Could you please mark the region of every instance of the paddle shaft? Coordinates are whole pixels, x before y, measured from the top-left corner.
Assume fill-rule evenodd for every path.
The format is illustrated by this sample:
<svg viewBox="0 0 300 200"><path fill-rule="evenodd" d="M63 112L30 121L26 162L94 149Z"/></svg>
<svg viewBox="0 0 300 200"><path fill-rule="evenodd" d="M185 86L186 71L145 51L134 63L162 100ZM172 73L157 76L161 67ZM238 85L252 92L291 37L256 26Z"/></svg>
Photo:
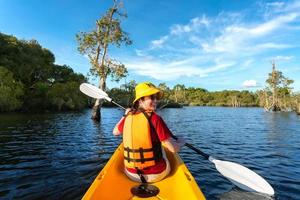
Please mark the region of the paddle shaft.
<svg viewBox="0 0 300 200"><path fill-rule="evenodd" d="M127 109L114 101L112 99L111 102L112 103L125 110Z"/></svg>

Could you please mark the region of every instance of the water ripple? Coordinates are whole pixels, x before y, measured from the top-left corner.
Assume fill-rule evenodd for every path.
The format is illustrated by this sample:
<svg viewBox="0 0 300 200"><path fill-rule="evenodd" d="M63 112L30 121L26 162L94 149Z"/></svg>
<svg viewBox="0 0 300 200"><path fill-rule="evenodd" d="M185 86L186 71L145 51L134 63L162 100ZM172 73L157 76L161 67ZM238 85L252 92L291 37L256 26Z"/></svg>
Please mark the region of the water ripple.
<svg viewBox="0 0 300 200"><path fill-rule="evenodd" d="M90 110L80 112L41 114L12 114L0 115L0 199L80 199L93 180L104 166L122 139L114 136L111 132L115 124L123 114L123 110L112 108L103 108L101 123L94 123L90 118ZM284 113L280 114L266 113L261 109L251 108L186 107L182 109L166 109L159 112L174 134L184 136L188 141L206 153L220 159L227 160L239 163L253 170L261 175L272 184L276 192L276 199L299 199L300 193L300 137L299 133L300 127L300 118L292 113ZM264 196L239 190L221 175L217 171L212 163L195 154L189 149L183 148L180 154L204 193L208 199L271 199Z"/></svg>

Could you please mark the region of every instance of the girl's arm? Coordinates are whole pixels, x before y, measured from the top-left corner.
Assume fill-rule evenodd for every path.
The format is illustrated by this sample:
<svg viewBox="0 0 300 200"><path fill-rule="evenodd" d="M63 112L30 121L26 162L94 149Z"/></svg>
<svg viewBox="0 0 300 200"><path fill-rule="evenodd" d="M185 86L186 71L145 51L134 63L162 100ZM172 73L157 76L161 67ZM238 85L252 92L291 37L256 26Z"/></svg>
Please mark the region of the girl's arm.
<svg viewBox="0 0 300 200"><path fill-rule="evenodd" d="M156 114L154 115L152 115L154 121L153 124L155 124L156 131L160 140L166 148L170 151L174 153L178 152L183 145L185 144L185 140L182 138L181 137L176 140L172 138L172 133L162 118Z"/></svg>
<svg viewBox="0 0 300 200"><path fill-rule="evenodd" d="M123 123L123 122L125 119L124 115L120 120L115 126L113 130L113 135L117 136L121 134L122 134L122 133L119 128L121 123Z"/></svg>
<svg viewBox="0 0 300 200"><path fill-rule="evenodd" d="M123 128L125 117L131 110L130 108L127 108L124 115L123 116L120 120L115 126L113 130L113 134L116 136L122 134Z"/></svg>
<svg viewBox="0 0 300 200"><path fill-rule="evenodd" d="M173 138L168 138L170 139L167 139L163 141L162 142L165 147L170 151L173 153L175 153L179 151L182 146L184 146L185 142L183 139L174 140Z"/></svg>

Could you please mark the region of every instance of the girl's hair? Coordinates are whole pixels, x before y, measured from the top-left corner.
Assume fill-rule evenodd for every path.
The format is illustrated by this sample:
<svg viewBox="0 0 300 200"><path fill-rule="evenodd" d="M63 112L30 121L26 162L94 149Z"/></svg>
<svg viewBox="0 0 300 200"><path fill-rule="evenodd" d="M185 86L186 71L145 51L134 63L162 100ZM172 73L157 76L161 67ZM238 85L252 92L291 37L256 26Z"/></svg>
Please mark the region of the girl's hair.
<svg viewBox="0 0 300 200"><path fill-rule="evenodd" d="M133 110L131 112L134 114L140 110L141 110L139 104L139 100L142 99L143 101L144 97L142 97L134 103L131 108Z"/></svg>

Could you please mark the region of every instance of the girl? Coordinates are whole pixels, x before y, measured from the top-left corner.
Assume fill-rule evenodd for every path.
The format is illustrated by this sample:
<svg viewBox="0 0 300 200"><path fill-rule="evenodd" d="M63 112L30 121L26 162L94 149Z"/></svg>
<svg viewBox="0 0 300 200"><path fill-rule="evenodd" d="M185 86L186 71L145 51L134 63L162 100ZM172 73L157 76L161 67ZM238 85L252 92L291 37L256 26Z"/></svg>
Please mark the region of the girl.
<svg viewBox="0 0 300 200"><path fill-rule="evenodd" d="M169 174L170 170L170 165L165 154L164 148L162 148L162 144L170 151L174 153L179 151L181 146L185 144L184 140L182 139L175 140L171 138L172 133L171 132L161 117L155 113L157 102L162 97L163 93L151 83L147 82L144 82L137 85L135 89L135 98L132 109L127 109L124 115L116 125L113 131L113 135L118 135L123 134L124 156L125 174L131 179L138 182L156 182L161 180Z"/></svg>

